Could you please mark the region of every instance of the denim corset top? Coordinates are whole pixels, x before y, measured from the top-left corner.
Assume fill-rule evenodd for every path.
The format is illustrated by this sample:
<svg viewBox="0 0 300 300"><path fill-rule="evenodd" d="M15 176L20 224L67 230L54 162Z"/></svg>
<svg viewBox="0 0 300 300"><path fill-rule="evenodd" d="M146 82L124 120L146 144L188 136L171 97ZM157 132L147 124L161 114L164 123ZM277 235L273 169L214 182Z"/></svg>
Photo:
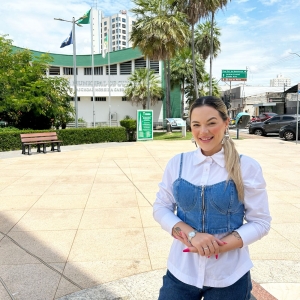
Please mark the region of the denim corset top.
<svg viewBox="0 0 300 300"><path fill-rule="evenodd" d="M177 207L177 216L184 222L191 226L199 232L203 232L211 234L219 234L233 231L243 225L244 211L244 207L243 203L239 201L235 184L232 180L224 181L212 185L200 186L194 185L181 177L183 162L183 154L181 154L179 177L173 183L173 193Z"/></svg>

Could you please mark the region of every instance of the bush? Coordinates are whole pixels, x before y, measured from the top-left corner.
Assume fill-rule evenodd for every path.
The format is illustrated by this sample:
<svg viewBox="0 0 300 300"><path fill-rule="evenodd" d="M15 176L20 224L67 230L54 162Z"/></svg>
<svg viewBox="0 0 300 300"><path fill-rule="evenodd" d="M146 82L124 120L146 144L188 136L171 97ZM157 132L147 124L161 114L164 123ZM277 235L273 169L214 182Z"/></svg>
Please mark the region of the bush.
<svg viewBox="0 0 300 300"><path fill-rule="evenodd" d="M56 131L59 139L63 141L61 145L72 145L87 144L109 142L122 142L127 141L126 134L126 130L121 127L103 127L99 128L82 128L72 129L56 130ZM55 130L20 130L18 131L4 131L0 132L0 151L22 150L21 149L20 133L25 133L52 132Z"/></svg>
<svg viewBox="0 0 300 300"><path fill-rule="evenodd" d="M120 125L125 128L126 128L127 135L127 139L130 141L134 141L135 139L135 134L137 126L137 124L136 120L130 118L129 119L127 115L124 119L120 121Z"/></svg>

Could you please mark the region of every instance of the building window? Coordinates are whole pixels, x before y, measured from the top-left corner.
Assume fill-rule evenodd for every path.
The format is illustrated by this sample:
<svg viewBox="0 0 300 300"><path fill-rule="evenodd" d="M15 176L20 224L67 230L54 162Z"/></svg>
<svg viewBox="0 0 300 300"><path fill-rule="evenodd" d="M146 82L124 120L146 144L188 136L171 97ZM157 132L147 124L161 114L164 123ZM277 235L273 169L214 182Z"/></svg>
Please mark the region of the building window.
<svg viewBox="0 0 300 300"><path fill-rule="evenodd" d="M113 51L115 51L115 47L113 47Z"/></svg>
<svg viewBox="0 0 300 300"><path fill-rule="evenodd" d="M95 97L95 101L106 101L106 97ZM91 97L91 101L93 101L93 97Z"/></svg>
<svg viewBox="0 0 300 300"><path fill-rule="evenodd" d="M127 75L131 74L132 68L132 62L130 61L126 61L128 62L124 62L120 64L120 75Z"/></svg>
<svg viewBox="0 0 300 300"><path fill-rule="evenodd" d="M158 74L159 72L159 62L157 61L151 61L150 59L150 69L154 71L155 74Z"/></svg>
<svg viewBox="0 0 300 300"><path fill-rule="evenodd" d="M84 75L92 75L92 68L84 68Z"/></svg>
<svg viewBox="0 0 300 300"><path fill-rule="evenodd" d="M117 75L117 64L113 64L115 65L110 65L110 75ZM109 66L107 66L106 69L106 75L108 75L109 71Z"/></svg>
<svg viewBox="0 0 300 300"><path fill-rule="evenodd" d="M122 30L122 33L125 34L126 34L126 30Z"/></svg>
<svg viewBox="0 0 300 300"><path fill-rule="evenodd" d="M63 75L73 75L73 68L65 67L63 69ZM78 70L76 67L76 75L78 75Z"/></svg>
<svg viewBox="0 0 300 300"><path fill-rule="evenodd" d="M126 28L126 24L122 24L122 28Z"/></svg>
<svg viewBox="0 0 300 300"><path fill-rule="evenodd" d="M127 97L122 97L122 101L127 101Z"/></svg>
<svg viewBox="0 0 300 300"><path fill-rule="evenodd" d="M60 67L50 66L49 69L49 75L60 75Z"/></svg>
<svg viewBox="0 0 300 300"><path fill-rule="evenodd" d="M114 25L113 23L112 28L115 28L115 24Z"/></svg>
<svg viewBox="0 0 300 300"><path fill-rule="evenodd" d="M107 33L104 33L104 37L108 36L107 35Z"/></svg>
<svg viewBox="0 0 300 300"><path fill-rule="evenodd" d="M143 58L139 58L141 59L136 59L135 62L135 69L146 68L146 60Z"/></svg>
<svg viewBox="0 0 300 300"><path fill-rule="evenodd" d="M125 40L126 40L126 36L122 36L122 39Z"/></svg>
<svg viewBox="0 0 300 300"><path fill-rule="evenodd" d="M103 75L103 67L102 66L100 67L94 67L94 75Z"/></svg>
<svg viewBox="0 0 300 300"><path fill-rule="evenodd" d="M111 43L113 44L111 45L115 45L115 41Z"/></svg>
<svg viewBox="0 0 300 300"><path fill-rule="evenodd" d="M115 22L115 18L114 19L113 17L112 22Z"/></svg>
<svg viewBox="0 0 300 300"><path fill-rule="evenodd" d="M104 23L105 27L107 25L107 21L105 21Z"/></svg>
<svg viewBox="0 0 300 300"><path fill-rule="evenodd" d="M123 40L122 45L126 45L126 42L124 41Z"/></svg>
<svg viewBox="0 0 300 300"><path fill-rule="evenodd" d="M112 34L115 34L115 30L112 30Z"/></svg>
<svg viewBox="0 0 300 300"><path fill-rule="evenodd" d="M135 21L132 21L132 25L136 24L135 23Z"/></svg>
<svg viewBox="0 0 300 300"><path fill-rule="evenodd" d="M75 98L73 97L71 97L71 101L75 101ZM77 101L80 101L80 97L77 97Z"/></svg>
<svg viewBox="0 0 300 300"><path fill-rule="evenodd" d="M124 18L122 18L122 22L126 22L126 19Z"/></svg>
<svg viewBox="0 0 300 300"><path fill-rule="evenodd" d="M107 31L107 27L104 27L104 31Z"/></svg>
<svg viewBox="0 0 300 300"><path fill-rule="evenodd" d="M112 40L115 40L115 36L112 36Z"/></svg>

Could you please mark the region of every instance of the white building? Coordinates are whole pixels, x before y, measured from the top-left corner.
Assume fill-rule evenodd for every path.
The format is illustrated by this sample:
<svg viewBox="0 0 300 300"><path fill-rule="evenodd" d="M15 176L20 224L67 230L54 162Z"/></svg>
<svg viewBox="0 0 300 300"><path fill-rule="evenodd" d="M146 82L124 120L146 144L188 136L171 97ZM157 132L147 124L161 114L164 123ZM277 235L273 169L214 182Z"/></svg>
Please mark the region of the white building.
<svg viewBox="0 0 300 300"><path fill-rule="evenodd" d="M134 25L135 19L127 15L127 11L122 10L118 13L111 16L104 16L102 11L95 8L91 8L92 31L93 45L94 53L102 53L104 40L108 35L108 44L110 51L115 51L130 48L133 44L129 41L132 28L132 23Z"/></svg>
<svg viewBox="0 0 300 300"><path fill-rule="evenodd" d="M284 77L280 74L276 76L278 77L274 79L271 79L270 82L270 86L273 87L290 87L291 85L291 79L289 78Z"/></svg>
<svg viewBox="0 0 300 300"><path fill-rule="evenodd" d="M124 94L125 87L128 83L128 78L137 68L146 68L146 61L139 49L126 48L128 49L115 51L110 53L110 74L109 76L108 53L104 59L101 54L94 54L94 81L95 97L93 102L93 88L91 60L91 55L78 55L76 60L77 74L78 118L82 118L87 122L89 127L93 126L94 121L96 126L104 126L109 124L109 110L111 113L111 125L118 126L120 122L126 115L136 119L137 110L143 109L141 105L137 106L128 101ZM60 76L69 80L70 86L74 90L73 61L73 56L49 53L53 59L47 75L50 76ZM149 105L149 109L153 110L153 119L154 125L162 125L166 115L165 100L163 99L153 106ZM181 95L179 87L171 91L171 116L177 118L181 117ZM163 63L156 61L150 61L150 67L161 81L164 89L164 82ZM31 50L34 57L40 56L44 53ZM16 51L21 48L15 47Z"/></svg>

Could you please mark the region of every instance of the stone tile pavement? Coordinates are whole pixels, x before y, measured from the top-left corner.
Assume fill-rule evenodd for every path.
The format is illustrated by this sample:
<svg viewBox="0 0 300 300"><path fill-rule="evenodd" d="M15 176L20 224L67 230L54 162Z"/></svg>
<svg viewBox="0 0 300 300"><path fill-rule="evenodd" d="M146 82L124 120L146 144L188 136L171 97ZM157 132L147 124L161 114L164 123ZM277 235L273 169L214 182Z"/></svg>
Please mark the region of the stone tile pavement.
<svg viewBox="0 0 300 300"><path fill-rule="evenodd" d="M62 153L33 154L32 156L21 155L21 151L1 152L0 158L0 299L37 300L46 299L156 299L162 282L161 278L165 272L166 262L170 245L172 241L152 218L152 206L160 179L167 161L175 154L196 149L190 141L149 141L134 143L111 143L62 147ZM270 234L250 247L251 255L255 265L252 271L252 277L259 285L253 293L257 299L300 300L300 162L299 157L300 145L271 138L235 140L240 153L254 157L262 165L267 183L273 220ZM274 297L262 298L258 293L267 290Z"/></svg>

